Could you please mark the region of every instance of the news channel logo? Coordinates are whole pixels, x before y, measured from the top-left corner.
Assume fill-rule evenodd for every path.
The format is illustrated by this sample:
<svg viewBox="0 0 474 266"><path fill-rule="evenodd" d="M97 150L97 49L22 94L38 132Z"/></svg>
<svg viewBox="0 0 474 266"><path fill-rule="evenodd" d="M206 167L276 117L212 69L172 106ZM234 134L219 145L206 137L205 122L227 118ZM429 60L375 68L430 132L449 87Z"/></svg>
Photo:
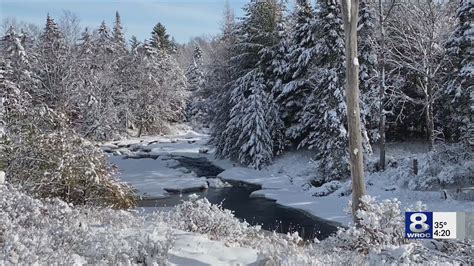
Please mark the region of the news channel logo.
<svg viewBox="0 0 474 266"><path fill-rule="evenodd" d="M405 237L409 239L432 239L433 235L433 212L405 212Z"/></svg>
<svg viewBox="0 0 474 266"><path fill-rule="evenodd" d="M405 238L410 239L474 239L474 212L405 212Z"/></svg>

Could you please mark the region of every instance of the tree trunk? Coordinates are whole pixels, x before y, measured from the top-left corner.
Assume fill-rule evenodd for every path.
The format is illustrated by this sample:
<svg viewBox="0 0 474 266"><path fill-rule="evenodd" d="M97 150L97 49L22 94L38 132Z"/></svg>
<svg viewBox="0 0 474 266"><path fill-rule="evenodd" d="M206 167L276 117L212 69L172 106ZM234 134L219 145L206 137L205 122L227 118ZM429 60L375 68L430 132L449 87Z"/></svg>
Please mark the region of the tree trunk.
<svg viewBox="0 0 474 266"><path fill-rule="evenodd" d="M385 91L385 38L383 11L383 4L382 0L379 0L379 4L380 36L380 59L378 63L379 65L379 110L380 114L379 121L379 148L380 152L379 163L379 169L383 171L385 170L385 117L384 109Z"/></svg>
<svg viewBox="0 0 474 266"><path fill-rule="evenodd" d="M429 144L429 149L432 150L434 146L434 119L433 115L432 94L433 93L432 86L432 80L430 76L431 71L428 68L428 73L426 77L425 76L426 96L426 123L427 133Z"/></svg>
<svg viewBox="0 0 474 266"><path fill-rule="evenodd" d="M141 137L143 128L143 124L141 123L139 127L138 136L139 137Z"/></svg>
<svg viewBox="0 0 474 266"><path fill-rule="evenodd" d="M347 110L349 134L350 161L351 165L352 187L352 210L354 222L359 226L359 222L356 215L357 211L361 208L361 198L366 192L363 165L363 157L362 140L360 120L359 95L359 65L357 55L357 32L358 14L359 0L342 0L342 8L344 20L345 42L346 70L346 92Z"/></svg>
<svg viewBox="0 0 474 266"><path fill-rule="evenodd" d="M427 132L429 144L429 149L432 150L434 146L434 124L433 111L432 104L430 103L428 103L426 109L426 118Z"/></svg>

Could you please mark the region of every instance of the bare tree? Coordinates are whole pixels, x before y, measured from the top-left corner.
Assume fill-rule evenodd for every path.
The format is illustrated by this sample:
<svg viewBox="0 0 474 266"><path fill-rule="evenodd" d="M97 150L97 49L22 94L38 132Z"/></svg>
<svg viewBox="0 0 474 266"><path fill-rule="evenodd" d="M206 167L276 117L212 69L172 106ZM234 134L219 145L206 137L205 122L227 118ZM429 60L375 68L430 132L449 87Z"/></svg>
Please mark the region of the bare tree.
<svg viewBox="0 0 474 266"><path fill-rule="evenodd" d="M445 51L444 46L453 23L451 18L446 14L447 10L447 5L441 1L425 0L418 1L402 1L396 5L394 11L397 13L387 22L387 29L391 36L387 40L387 63L400 74L409 77L409 81L413 86L415 90L414 95L421 95L421 97L413 97L413 93L408 94L400 88L394 88L392 93L399 103L408 102L423 106L423 112L425 116L426 126L430 148L434 146L435 134L433 105L436 99L439 86L439 78L444 70L445 60Z"/></svg>
<svg viewBox="0 0 474 266"><path fill-rule="evenodd" d="M357 32L359 0L342 0L342 8L344 21L345 41L346 71L346 90L347 110L349 134L350 157L352 181L352 210L354 222L358 225L358 219L356 215L357 211L361 208L361 198L366 192L363 165L363 156L359 101L360 96L359 89L359 64L357 56Z"/></svg>
<svg viewBox="0 0 474 266"><path fill-rule="evenodd" d="M70 46L75 44L79 39L81 35L81 31L82 31L80 24L80 20L78 16L74 13L68 10L63 10L63 13L58 22L58 26L60 30L63 34L66 44L70 45Z"/></svg>

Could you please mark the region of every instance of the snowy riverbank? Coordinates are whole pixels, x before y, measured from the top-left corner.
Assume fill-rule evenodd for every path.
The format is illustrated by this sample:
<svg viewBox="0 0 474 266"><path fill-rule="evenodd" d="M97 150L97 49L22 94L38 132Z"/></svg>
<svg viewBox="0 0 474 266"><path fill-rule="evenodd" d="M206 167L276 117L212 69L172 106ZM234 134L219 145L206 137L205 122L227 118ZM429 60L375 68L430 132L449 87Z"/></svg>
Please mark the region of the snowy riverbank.
<svg viewBox="0 0 474 266"><path fill-rule="evenodd" d="M346 225L350 223L350 217L344 212L350 200L350 181L326 185L318 188L309 185L310 180L317 179L317 163L311 159L311 153L306 151L290 152L276 159L274 164L263 170L259 171L239 166L227 160L221 160L215 159L212 149L207 153L200 153L203 148L207 149L208 135L197 133L187 128L183 128L174 135L162 136L149 136L141 138L133 138L117 142L108 143L104 147L115 148L109 152L119 151L129 157L142 157L153 156L157 159L142 159L138 160L130 159L120 163L123 180L138 189L142 195L161 197L166 195L166 188L184 189L203 188L207 186L206 178L197 178L195 174L187 169L177 168L177 163L172 156L199 157L206 158L214 164L226 170L219 174L220 179L241 181L261 185L261 190L253 192L252 196L269 198L275 200L282 205L303 210L321 218ZM389 147L388 155L391 161L399 163L391 166L384 172L368 173L366 178L368 194L379 199L397 198L401 201L403 209L420 201L427 205L428 210L437 211L461 211L474 210L474 202L442 198L442 191L414 191L407 188L408 181L411 177L408 158L420 156L425 146L419 143L413 143L402 148ZM314 196L315 194L324 196Z"/></svg>

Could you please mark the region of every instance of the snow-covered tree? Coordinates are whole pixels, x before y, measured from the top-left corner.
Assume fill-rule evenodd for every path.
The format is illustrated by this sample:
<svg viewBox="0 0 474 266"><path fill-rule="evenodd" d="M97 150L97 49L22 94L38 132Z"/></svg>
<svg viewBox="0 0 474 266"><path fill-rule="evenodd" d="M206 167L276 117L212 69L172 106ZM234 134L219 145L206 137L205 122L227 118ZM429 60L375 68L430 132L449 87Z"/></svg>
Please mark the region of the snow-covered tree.
<svg viewBox="0 0 474 266"><path fill-rule="evenodd" d="M316 66L310 71L314 73L311 80L313 88L305 104L301 120L304 136L298 147L314 149L321 160L321 169L325 180L338 179L344 179L349 177L349 170L347 146L348 142L347 121L344 87L345 81L344 33L342 27L342 20L340 8L335 1L318 1L319 6L317 26L319 30L315 53L317 58Z"/></svg>
<svg viewBox="0 0 474 266"><path fill-rule="evenodd" d="M120 47L126 48L125 47L126 43L125 42L125 37L123 31L123 27L122 27L120 15L118 11L116 11L116 16L113 31L113 38L116 44Z"/></svg>
<svg viewBox="0 0 474 266"><path fill-rule="evenodd" d="M231 110L222 135L217 146L219 156L236 159L245 164L258 169L271 162L273 155L278 152L273 146L279 147L283 145L274 145L273 137L280 136L271 131L277 127L273 119L279 119L272 110L267 116L260 112L264 110L269 110L274 107L272 91L272 85L273 73L268 71L272 63L272 51L279 42L279 26L282 21L284 6L280 1L270 0L266 1L252 1L244 8L246 14L237 30L237 39L233 48L236 52L235 56L230 60L234 71L233 75L234 79L230 85L230 92L227 99ZM247 119L247 125L238 124ZM253 115L248 113L252 111L257 113Z"/></svg>
<svg viewBox="0 0 474 266"><path fill-rule="evenodd" d="M129 42L130 44L130 48L132 52L135 52L137 47L142 43L135 37L137 36L132 36Z"/></svg>
<svg viewBox="0 0 474 266"><path fill-rule="evenodd" d="M27 54L26 50L23 45L21 40L21 36L16 33L14 27L10 26L5 35L0 41L0 49L2 56L8 63L12 72L10 79L11 81L16 83L19 88L26 90L30 90L33 85L34 81L33 73L31 73L30 68L30 59Z"/></svg>
<svg viewBox="0 0 474 266"><path fill-rule="evenodd" d="M230 114L230 119L227 125L226 134L228 141L226 144L225 151L230 158L237 160L243 164L259 169L268 164L272 161L273 153L273 143L271 133L266 115L266 113L269 109L269 105L268 101L269 97L263 75L258 70L254 70L237 80L231 96L231 103L233 107Z"/></svg>
<svg viewBox="0 0 474 266"><path fill-rule="evenodd" d="M434 102L438 98L441 81L446 63L445 43L452 26L451 18L446 15L447 8L446 3L427 0L412 2L403 2L395 6L392 12L396 12L387 23L387 36L391 36L387 40L387 62L392 69L401 75L406 83L404 86L397 86L392 90L393 98L401 113L408 104L414 105L414 109L408 111L406 115L414 115L417 120L421 115L425 118L418 122L405 120L416 126L423 123L431 148L433 146L438 134L435 129L435 113Z"/></svg>
<svg viewBox="0 0 474 266"><path fill-rule="evenodd" d="M472 144L474 140L472 135L473 127L473 109L474 104L473 100L474 82L474 50L472 45L474 41L474 28L473 24L474 16L474 7L471 1L464 0L459 7L457 14L457 24L455 29L447 44L448 59L450 60L449 72L447 74L447 81L442 93L439 104L443 111L441 115L441 121L447 135L453 140L464 139Z"/></svg>
<svg viewBox="0 0 474 266"><path fill-rule="evenodd" d="M283 119L286 126L286 137L295 143L299 143L304 135L300 119L302 116L303 108L312 88L311 79L312 72L308 69L313 65L316 58L315 51L315 47L317 39L317 34L316 19L309 0L301 0L296 3L295 11L291 16L292 23L294 26L290 34L289 43L289 47L284 60L285 65L281 66L282 70L282 84L277 93Z"/></svg>
<svg viewBox="0 0 474 266"><path fill-rule="evenodd" d="M361 99L361 108L362 120L365 125L370 137L370 141L374 141L378 139L379 114L379 94L377 70L378 64L376 46L377 48L375 10L372 2L365 0L361 0L359 8L358 35L358 45L359 55L358 59L360 66L359 71ZM367 136L364 138L368 141Z"/></svg>
<svg viewBox="0 0 474 266"><path fill-rule="evenodd" d="M208 114L209 112L209 105L206 98L204 84L205 80L204 81L205 73L204 75L203 57L203 52L198 43L194 45L192 60L191 64L188 67L186 75L188 82L188 88L191 93L189 100L190 100L187 109L187 116L190 121L194 123L206 124L209 120Z"/></svg>
<svg viewBox="0 0 474 266"><path fill-rule="evenodd" d="M35 70L38 74L42 84L31 94L36 101L45 103L50 107L54 109L60 109L67 111L72 109L69 97L72 95L67 90L69 86L68 82L71 80L66 78L71 74L71 66L74 59L68 53L64 38L53 18L48 15L46 21L46 25L40 39L38 47L36 50L37 61L35 63Z"/></svg>
<svg viewBox="0 0 474 266"><path fill-rule="evenodd" d="M117 85L118 71L118 63L123 50L118 49L113 38L110 34L109 29L103 21L98 29L92 36L88 32L84 32L82 42L79 48L82 54L78 58L80 72L78 76L80 87L78 90L81 91L78 101L80 121L75 121L78 126L79 131L87 138L105 140L111 139L124 132L126 128L121 126L121 122L119 116L118 99L121 93L121 87Z"/></svg>
<svg viewBox="0 0 474 266"><path fill-rule="evenodd" d="M160 23L157 23L154 27L151 36L150 44L154 47L163 51L169 52L173 52L175 49L174 43L170 40L170 35L168 34L164 25Z"/></svg>
<svg viewBox="0 0 474 266"><path fill-rule="evenodd" d="M185 105L187 94L187 85L185 75L178 65L175 59L166 52L156 48L148 42L146 42L137 48L138 52L135 56L134 60L130 66L130 84L132 87L133 98L131 104L131 111L132 121L138 131L138 135L145 133L165 133L168 129L170 122L175 122L183 119Z"/></svg>
<svg viewBox="0 0 474 266"><path fill-rule="evenodd" d="M23 132L22 133L22 128L28 125L25 121L28 114L28 111L31 107L31 98L29 94L19 89L15 81L17 77L9 59L0 58L0 128L0 169L5 169L9 164L14 148L12 142L17 140Z"/></svg>

